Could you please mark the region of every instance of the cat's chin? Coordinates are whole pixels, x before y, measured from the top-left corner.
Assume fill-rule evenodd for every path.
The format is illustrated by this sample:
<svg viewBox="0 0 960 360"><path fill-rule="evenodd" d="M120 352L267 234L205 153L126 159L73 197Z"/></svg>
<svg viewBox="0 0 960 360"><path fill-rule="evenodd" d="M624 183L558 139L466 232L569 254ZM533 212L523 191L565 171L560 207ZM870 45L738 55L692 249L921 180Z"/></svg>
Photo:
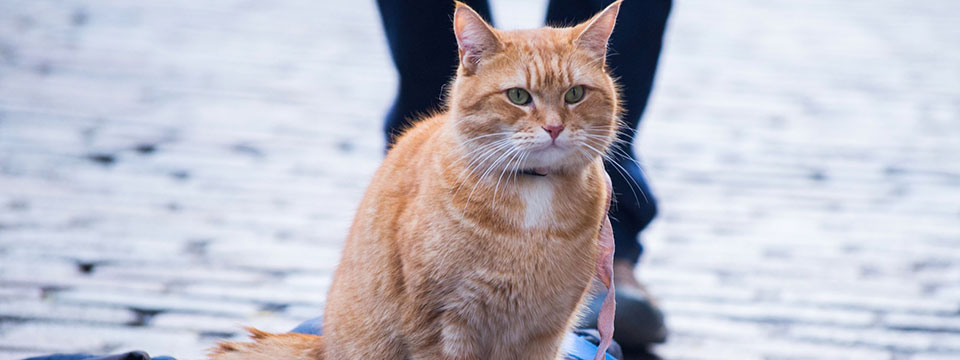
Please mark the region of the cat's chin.
<svg viewBox="0 0 960 360"><path fill-rule="evenodd" d="M587 164L581 156L577 156L577 152L570 148L555 146L548 146L530 153L529 157L524 161L525 165L530 169L540 173L545 173L566 172L583 167Z"/></svg>
<svg viewBox="0 0 960 360"><path fill-rule="evenodd" d="M549 145L530 152L530 162L542 167L548 167L564 160L570 155L571 151L567 149L554 145Z"/></svg>

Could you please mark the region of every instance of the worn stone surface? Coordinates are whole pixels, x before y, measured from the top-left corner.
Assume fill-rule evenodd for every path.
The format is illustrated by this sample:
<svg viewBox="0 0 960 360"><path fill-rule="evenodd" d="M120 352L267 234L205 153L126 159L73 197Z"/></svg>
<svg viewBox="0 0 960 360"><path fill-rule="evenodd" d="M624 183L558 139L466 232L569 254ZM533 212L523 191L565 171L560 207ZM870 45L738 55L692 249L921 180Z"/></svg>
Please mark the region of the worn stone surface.
<svg viewBox="0 0 960 360"><path fill-rule="evenodd" d="M283 1L176 1L11 0L0 2L0 359L63 351L111 352L134 349L195 359L216 339L238 336L242 324L279 332L320 313L342 240L363 190L382 156L381 118L392 98L395 81L373 2ZM643 238L648 248L640 272L666 309L673 335L657 352L670 359L960 359L960 154L960 27L957 1L677 0L657 86L639 138L642 157L663 212ZM511 21L541 7L539 1L495 2L495 13Z"/></svg>

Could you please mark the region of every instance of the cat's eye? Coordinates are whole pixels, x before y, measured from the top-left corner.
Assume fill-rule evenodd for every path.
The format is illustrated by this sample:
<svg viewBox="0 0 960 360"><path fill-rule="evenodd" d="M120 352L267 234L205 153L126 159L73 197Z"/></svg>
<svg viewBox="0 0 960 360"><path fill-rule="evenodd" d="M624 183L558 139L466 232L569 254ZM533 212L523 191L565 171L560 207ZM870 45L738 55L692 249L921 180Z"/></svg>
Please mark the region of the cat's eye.
<svg viewBox="0 0 960 360"><path fill-rule="evenodd" d="M530 103L531 97L529 93L525 90L521 88L512 88L507 90L506 94L511 102L517 105L526 105Z"/></svg>
<svg viewBox="0 0 960 360"><path fill-rule="evenodd" d="M582 85L578 85L571 88L565 93L564 98L565 102L569 104L573 104L578 102L583 99L585 93L585 89Z"/></svg>

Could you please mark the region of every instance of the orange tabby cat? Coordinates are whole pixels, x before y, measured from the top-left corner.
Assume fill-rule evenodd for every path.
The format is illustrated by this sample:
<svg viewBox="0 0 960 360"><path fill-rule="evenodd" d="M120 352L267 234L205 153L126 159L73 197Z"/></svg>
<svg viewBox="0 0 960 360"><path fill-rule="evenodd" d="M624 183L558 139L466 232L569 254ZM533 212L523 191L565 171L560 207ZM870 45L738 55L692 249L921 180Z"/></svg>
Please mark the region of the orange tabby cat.
<svg viewBox="0 0 960 360"><path fill-rule="evenodd" d="M453 25L459 46L460 66L449 92L446 112L423 119L400 137L373 178L354 220L326 303L323 338L302 335L254 333L255 343L223 343L214 352L214 359L558 359L563 336L572 328L593 276L598 273L609 284L609 259L612 243L608 222L600 243L597 233L606 220L608 185L601 157L615 137L619 107L616 85L605 68L606 45L621 3L616 2L584 24L569 28L501 31L492 28L467 6L458 2ZM606 344L612 328L603 329Z"/></svg>

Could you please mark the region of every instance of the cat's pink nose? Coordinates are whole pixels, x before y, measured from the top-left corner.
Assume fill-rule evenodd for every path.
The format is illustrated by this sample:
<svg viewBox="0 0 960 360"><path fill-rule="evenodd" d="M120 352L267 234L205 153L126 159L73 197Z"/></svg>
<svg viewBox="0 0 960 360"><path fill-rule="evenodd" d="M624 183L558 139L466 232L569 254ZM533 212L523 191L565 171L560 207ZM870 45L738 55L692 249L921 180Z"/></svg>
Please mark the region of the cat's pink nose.
<svg viewBox="0 0 960 360"><path fill-rule="evenodd" d="M546 125L542 126L542 128L549 133L552 139L555 140L564 129L564 125Z"/></svg>

